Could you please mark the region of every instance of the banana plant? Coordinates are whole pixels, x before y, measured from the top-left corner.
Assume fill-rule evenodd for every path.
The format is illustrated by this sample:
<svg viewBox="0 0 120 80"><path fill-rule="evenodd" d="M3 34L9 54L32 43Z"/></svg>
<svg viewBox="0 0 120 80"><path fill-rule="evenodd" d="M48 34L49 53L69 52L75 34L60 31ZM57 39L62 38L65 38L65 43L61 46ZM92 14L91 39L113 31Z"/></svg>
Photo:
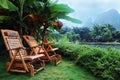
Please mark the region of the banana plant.
<svg viewBox="0 0 120 80"><path fill-rule="evenodd" d="M25 24L23 20L24 16L24 15L28 15L26 14L24 14L24 7L26 0L0 0L0 20L5 22L3 23L6 24L6 21L8 25L9 23L9 28L15 26L15 30L16 28L20 33L22 36L23 31L22 31L24 27L26 31L27 28L27 25ZM32 0L27 0L27 3L29 1L33 2L31 1L36 1L34 0L30 1Z"/></svg>
<svg viewBox="0 0 120 80"><path fill-rule="evenodd" d="M48 30L54 29L58 27L53 27L53 23L56 22L57 22L58 25L62 26L62 23L57 20L61 19L65 19L69 21L71 21L77 23L81 23L81 21L70 17L69 15L68 17L68 14L74 11L74 10L69 7L68 5L62 4L58 4L58 0L54 1L50 0L0 0L0 20L4 20L6 19L15 23L8 23L12 25L10 26L18 26L21 33L22 35L22 30L27 29L36 30L40 30L42 26L43 31L42 35L44 36L45 32ZM31 19L33 19L33 21L34 23L35 21L35 26L30 26L25 22L27 22ZM31 18L30 19L31 15L35 15L39 16L36 18L39 18L37 22L37 20L34 20L33 17ZM31 21L30 23L33 25ZM6 13L2 12L5 11Z"/></svg>
<svg viewBox="0 0 120 80"><path fill-rule="evenodd" d="M34 2L32 6L28 8L28 10L32 10L32 14L33 13L39 16L39 17L41 21L40 22L42 21L43 22L44 20L44 25L43 25L40 26L38 22L38 26L34 29L39 30L40 27L42 26L43 26L45 27L41 29L43 29L42 34L44 36L46 31L49 30L53 31L53 29L54 29L58 28L57 29L60 27L54 27L53 24L54 22L58 22L58 25L62 25L60 21L59 23L59 19L65 19L72 22L77 23L81 23L81 21L74 18L72 18L69 16L67 15L70 13L74 11L74 10L69 7L68 5L64 4L58 4L58 1L57 0L53 2L54 1L48 0L44 0L40 1ZM33 16L32 18L34 19Z"/></svg>

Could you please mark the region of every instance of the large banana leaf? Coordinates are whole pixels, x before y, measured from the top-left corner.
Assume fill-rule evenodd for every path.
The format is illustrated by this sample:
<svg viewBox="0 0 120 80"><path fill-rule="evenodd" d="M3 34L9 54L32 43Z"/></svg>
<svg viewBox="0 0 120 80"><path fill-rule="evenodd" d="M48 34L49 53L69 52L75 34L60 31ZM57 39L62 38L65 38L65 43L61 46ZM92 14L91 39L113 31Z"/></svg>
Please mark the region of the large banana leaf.
<svg viewBox="0 0 120 80"><path fill-rule="evenodd" d="M63 16L65 17L61 17L59 18L64 19L70 21L74 23L76 23L80 24L81 22L81 21L75 18L73 18L69 16Z"/></svg>
<svg viewBox="0 0 120 80"><path fill-rule="evenodd" d="M8 9L10 11L17 11L18 9L18 7L17 7L12 3L8 0L0 0L0 7L5 8L3 9Z"/></svg>
<svg viewBox="0 0 120 80"><path fill-rule="evenodd" d="M75 11L68 6L69 5L63 4L53 4L50 6L50 10L53 12L61 12L70 13Z"/></svg>
<svg viewBox="0 0 120 80"><path fill-rule="evenodd" d="M69 5L61 4L54 4L50 6L50 10L51 12L52 18L55 17L59 18L60 19L64 19L70 21L74 23L76 23L80 24L82 22L80 20L67 16L68 13L74 12L75 11L68 6Z"/></svg>

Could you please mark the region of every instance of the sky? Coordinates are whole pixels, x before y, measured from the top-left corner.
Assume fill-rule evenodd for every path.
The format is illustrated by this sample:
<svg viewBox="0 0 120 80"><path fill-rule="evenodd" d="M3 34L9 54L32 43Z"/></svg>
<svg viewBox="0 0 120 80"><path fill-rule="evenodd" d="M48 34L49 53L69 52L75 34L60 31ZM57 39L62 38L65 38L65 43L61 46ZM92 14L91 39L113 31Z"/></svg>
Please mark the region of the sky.
<svg viewBox="0 0 120 80"><path fill-rule="evenodd" d="M82 21L82 24L77 24L73 23L63 20L63 24L65 25L69 25L68 24L72 26L81 26L87 21L89 20L87 19L92 19L93 20L99 15L102 13L107 11L111 9L116 9L120 14L120 0L59 0L59 3L62 3L66 4L70 7L75 10L74 12L69 14L69 16L73 17Z"/></svg>

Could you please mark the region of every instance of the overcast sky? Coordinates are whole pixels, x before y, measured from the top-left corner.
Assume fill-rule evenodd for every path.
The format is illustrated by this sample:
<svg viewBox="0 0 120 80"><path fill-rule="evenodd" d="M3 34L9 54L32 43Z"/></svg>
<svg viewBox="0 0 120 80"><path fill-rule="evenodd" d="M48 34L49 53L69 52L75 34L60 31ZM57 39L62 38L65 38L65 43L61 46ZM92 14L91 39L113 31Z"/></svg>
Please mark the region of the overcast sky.
<svg viewBox="0 0 120 80"><path fill-rule="evenodd" d="M70 5L68 6L75 10L74 12L69 14L70 16L75 18L79 19L84 23L89 19L95 19L97 15L98 15L102 13L111 9L115 9L119 11L120 14L120 0L59 0L59 3L62 3ZM74 26L76 24L70 23L65 21L65 23L68 23L72 25L70 26Z"/></svg>

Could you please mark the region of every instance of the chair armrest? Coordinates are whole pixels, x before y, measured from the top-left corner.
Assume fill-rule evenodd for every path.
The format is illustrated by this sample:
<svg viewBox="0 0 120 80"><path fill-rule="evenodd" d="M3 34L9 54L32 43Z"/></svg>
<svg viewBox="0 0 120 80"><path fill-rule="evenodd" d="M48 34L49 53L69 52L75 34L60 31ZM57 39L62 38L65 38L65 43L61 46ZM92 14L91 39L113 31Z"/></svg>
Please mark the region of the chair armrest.
<svg viewBox="0 0 120 80"><path fill-rule="evenodd" d="M40 45L29 47L32 48L41 47L42 45L40 43Z"/></svg>
<svg viewBox="0 0 120 80"><path fill-rule="evenodd" d="M55 44L51 42L49 43L42 43L45 45L50 45Z"/></svg>
<svg viewBox="0 0 120 80"><path fill-rule="evenodd" d="M13 48L8 50L8 51L13 50L17 50L21 49L26 50L28 48L23 47L19 47L17 48Z"/></svg>

